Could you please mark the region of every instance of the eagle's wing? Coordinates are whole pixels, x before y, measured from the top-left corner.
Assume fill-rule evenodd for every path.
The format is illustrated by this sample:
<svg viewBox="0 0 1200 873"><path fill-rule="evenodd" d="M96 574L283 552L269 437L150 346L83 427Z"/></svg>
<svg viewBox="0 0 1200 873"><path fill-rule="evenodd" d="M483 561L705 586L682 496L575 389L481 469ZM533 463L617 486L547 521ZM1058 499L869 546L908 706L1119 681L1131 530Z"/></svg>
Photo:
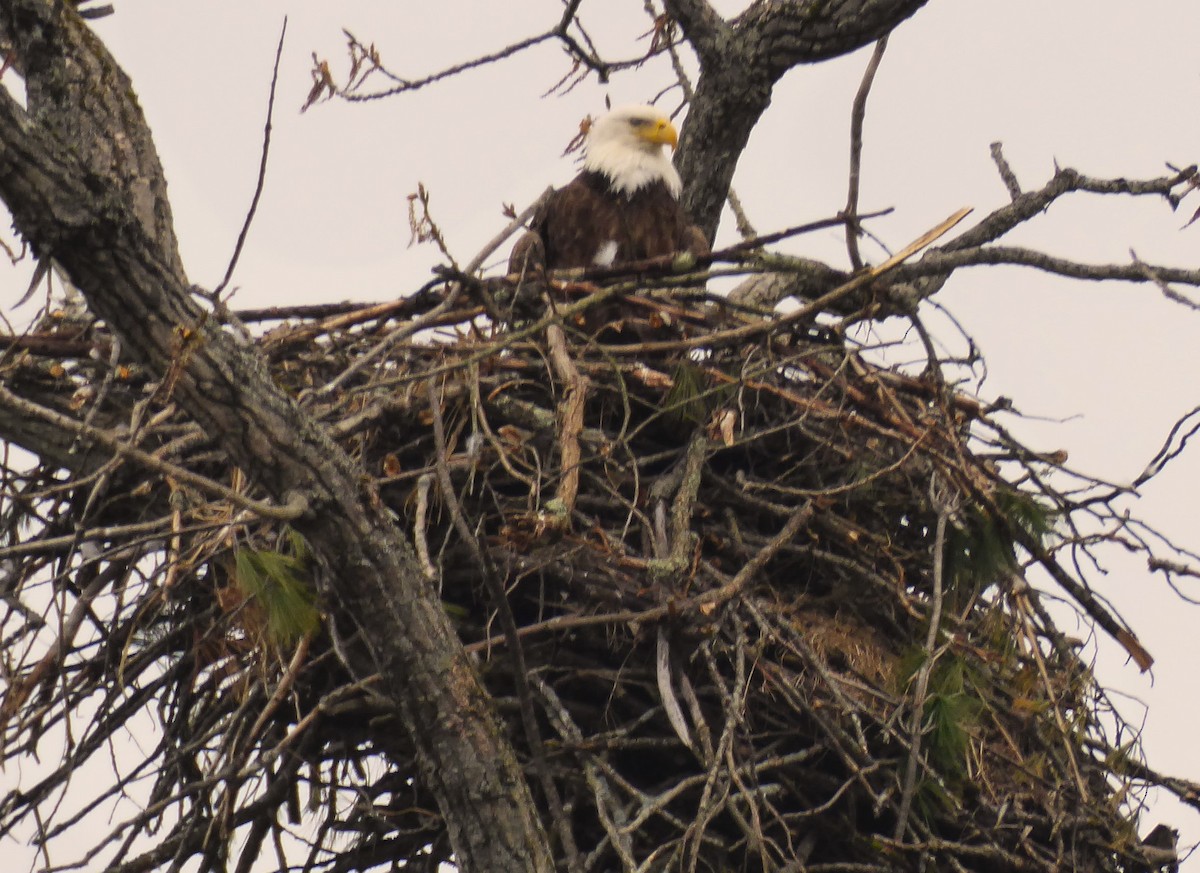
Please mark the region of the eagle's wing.
<svg viewBox="0 0 1200 873"><path fill-rule="evenodd" d="M688 224L685 228L680 250L689 253L698 257L710 254L711 250L706 234L698 225Z"/></svg>
<svg viewBox="0 0 1200 873"><path fill-rule="evenodd" d="M546 267L546 257L545 242L540 231L536 229L526 231L513 246L508 263L508 275L518 277L518 282L528 278L540 277L544 275Z"/></svg>
<svg viewBox="0 0 1200 873"><path fill-rule="evenodd" d="M598 254L606 243L619 243L621 222L619 210L615 202L603 190L605 183L598 174L582 173L569 183L556 191L548 201L538 228L545 242L547 266L551 269L562 269L594 266Z"/></svg>
<svg viewBox="0 0 1200 873"><path fill-rule="evenodd" d="M535 273L541 275L548 269L558 269L590 265L598 217L604 211L598 207L598 199L589 186L578 177L567 185L554 191L529 224L529 231L520 238L514 246L509 261L509 274L531 276Z"/></svg>

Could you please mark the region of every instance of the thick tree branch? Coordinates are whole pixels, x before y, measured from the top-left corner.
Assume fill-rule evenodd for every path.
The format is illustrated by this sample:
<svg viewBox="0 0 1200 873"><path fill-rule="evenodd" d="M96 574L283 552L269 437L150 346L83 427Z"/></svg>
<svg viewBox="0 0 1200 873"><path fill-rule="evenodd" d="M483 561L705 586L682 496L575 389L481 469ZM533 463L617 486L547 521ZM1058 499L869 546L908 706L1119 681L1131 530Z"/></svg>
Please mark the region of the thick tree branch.
<svg viewBox="0 0 1200 873"><path fill-rule="evenodd" d="M702 66L683 133L676 161L685 183L682 201L697 224L713 239L739 158L755 125L770 103L773 86L792 66L823 60L849 52L880 39L922 7L927 0L760 0L727 26L706 3L699 0L664 0L664 6L696 48Z"/></svg>
<svg viewBox="0 0 1200 873"><path fill-rule="evenodd" d="M80 478L86 477L108 462L110 454L99 450L88 440L80 440L77 433L44 420L11 413L0 414L0 441L19 446L40 457L43 461L68 471ZM6 386L25 400L46 408L56 408L64 399L51 390L42 393L26 386L14 385L6 379ZM112 420L110 426L118 423Z"/></svg>
<svg viewBox="0 0 1200 873"><path fill-rule="evenodd" d="M60 3L57 12L47 12L53 4L18 0L0 4L0 45L8 47L5 59L24 75L28 106L39 128L61 142L78 144L73 154L89 172L108 179L126 207L158 247L172 269L182 272L162 168L155 149L145 149L140 138L113 138L107 134L144 122L129 79L122 69L92 50L96 39L77 14ZM37 255L56 255L36 246L43 241L33 240ZM110 100L111 94L122 94L122 100Z"/></svg>
<svg viewBox="0 0 1200 873"><path fill-rule="evenodd" d="M732 36L732 30L722 17L714 10L707 0L666 0L666 7L671 18L680 25L687 40L705 64L716 62L723 46Z"/></svg>
<svg viewBox="0 0 1200 873"><path fill-rule="evenodd" d="M681 199L688 212L712 242L738 161L748 142L752 129L769 105L774 80L757 69L742 63L736 50L731 47L728 66L714 65L711 72L702 68L687 120L683 126L680 145L675 160L685 184Z"/></svg>
<svg viewBox="0 0 1200 873"><path fill-rule="evenodd" d="M883 37L925 5L928 0L759 0L735 20L734 25L740 35L763 43L762 60L777 78L795 65L817 62L846 54Z"/></svg>
<svg viewBox="0 0 1200 873"><path fill-rule="evenodd" d="M1041 189L1018 194L1015 199L991 212L974 226L942 246L929 249L920 260L899 266L889 277L891 304L903 310L937 293L951 273L960 268L981 265L1005 265L1026 266L1065 277L1095 281L1123 281L1155 284L1171 299L1194 308L1198 304L1170 287L1169 283L1200 287L1200 270L1145 264L1133 256L1129 264L1086 264L1026 248L990 245L1018 226L1047 210L1059 197L1076 192L1109 195L1160 196L1173 206L1196 175L1196 167L1188 167L1171 175L1149 179L1104 178L1088 176L1069 168L1060 168ZM730 293L731 301L769 308L788 296L813 299L846 280L847 274L811 260L792 258L779 265L779 272L754 276ZM841 300L834 310L848 316L868 302L857 296ZM879 317L883 310L875 309L872 316Z"/></svg>
<svg viewBox="0 0 1200 873"><path fill-rule="evenodd" d="M301 494L313 510L294 524L326 565L321 594L357 618L365 642L417 750L422 778L437 797L457 855L465 870L550 871L549 848L512 749L502 737L489 703L435 593L425 580L407 542L350 459L269 378L259 355L212 321L193 299L174 246L161 178L150 135L124 74L71 8L49 0L13 0L0 6L0 33L10 41L27 77L30 117L6 93L0 96L0 192L20 233L40 252L50 252L131 354L161 376L176 400L218 439L236 465L256 473L265 489L280 501ZM120 144L105 162L78 157L108 150L102 143Z"/></svg>
<svg viewBox="0 0 1200 873"><path fill-rule="evenodd" d="M0 409L25 419L40 419L66 434L85 437L98 443L114 453L128 458L136 463L207 491L264 517L290 521L295 519L305 511L302 492L292 492L292 505L288 507L275 507L252 499L220 483L198 475L185 468L163 460L128 443L115 433L75 420L68 416L30 402L0 386Z"/></svg>

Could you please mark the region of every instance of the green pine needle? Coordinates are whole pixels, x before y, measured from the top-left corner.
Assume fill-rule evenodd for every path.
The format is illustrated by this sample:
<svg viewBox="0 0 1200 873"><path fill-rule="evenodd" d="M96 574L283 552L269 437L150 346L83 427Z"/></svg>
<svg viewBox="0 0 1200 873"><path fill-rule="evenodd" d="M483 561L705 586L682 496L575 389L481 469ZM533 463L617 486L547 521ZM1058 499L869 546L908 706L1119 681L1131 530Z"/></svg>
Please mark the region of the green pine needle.
<svg viewBox="0 0 1200 873"><path fill-rule="evenodd" d="M266 617L267 632L272 643L282 648L290 648L306 635L315 631L320 624L320 614L314 593L306 580L306 569L309 553L307 544L300 535L289 529L283 545L289 552L240 548L235 553L237 581L244 594L260 606Z"/></svg>

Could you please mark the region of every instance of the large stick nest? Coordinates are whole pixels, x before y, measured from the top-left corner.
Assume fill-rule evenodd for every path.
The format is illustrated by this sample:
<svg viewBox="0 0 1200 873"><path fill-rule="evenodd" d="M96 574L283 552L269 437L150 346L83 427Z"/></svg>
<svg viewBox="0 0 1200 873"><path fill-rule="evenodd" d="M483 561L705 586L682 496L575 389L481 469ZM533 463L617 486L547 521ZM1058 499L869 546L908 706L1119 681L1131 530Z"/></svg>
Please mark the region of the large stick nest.
<svg viewBox="0 0 1200 873"><path fill-rule="evenodd" d="M835 332L738 311L695 294L633 297L576 284L554 291L559 313L496 330L467 295L431 292L394 304L283 321L257 340L280 382L329 425L413 540L422 569L439 589L521 755L561 865L577 870L1147 870L1137 830L1136 778L1147 778L1125 746L1134 739L1112 712L1076 644L1057 631L1023 572L1034 564L1071 583L1055 556L1072 541L1074 502L1046 484L1056 461L1018 446L977 399L945 384L934 361L922 371L886 367ZM223 866L246 834L253 852L289 828L310 843L312 869L350 870L403 861L428 871L451 857L445 830L390 706L344 668L358 658L353 617L310 596L320 565L289 530L188 482L120 457L64 480L55 462L9 477L19 498L6 504L10 608L3 627L14 677L3 710L7 758L32 750L43 735L82 717L61 766L3 803L8 825L40 816L45 836L72 825L67 813L49 814L68 773L143 712L154 713L162 734L117 768L146 765L145 808L114 829L101 855L118 869L196 855ZM106 365L108 340L94 327L74 359L59 344L10 355L4 379L43 403L102 427L132 420L138 446L173 464L253 495L253 471L233 471L170 401L169 384L152 393L137 371ZM129 844L161 822L157 848L138 858Z"/></svg>

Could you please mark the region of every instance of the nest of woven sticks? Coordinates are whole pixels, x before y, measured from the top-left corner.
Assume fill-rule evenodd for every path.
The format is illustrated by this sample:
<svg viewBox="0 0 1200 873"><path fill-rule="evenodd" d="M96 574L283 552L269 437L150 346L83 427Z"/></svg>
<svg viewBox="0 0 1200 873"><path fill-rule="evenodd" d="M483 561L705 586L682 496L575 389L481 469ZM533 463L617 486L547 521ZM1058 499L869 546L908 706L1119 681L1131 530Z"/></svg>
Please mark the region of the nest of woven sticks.
<svg viewBox="0 0 1200 873"><path fill-rule="evenodd" d="M498 327L486 287L281 321L258 340L281 382L328 424L373 480L449 610L522 756L559 859L585 870L1134 870L1142 860L1121 763L1106 699L1074 645L1054 628L1023 568L1051 561L1062 504L1037 475L1015 487L1009 458L1044 474L1055 464L1014 443L978 400L947 385L930 366L922 376L883 367L832 328L733 308L699 292L635 295L578 283L554 289L551 312L518 305ZM304 617L305 589L320 568L286 530L127 463L111 473L117 483L142 482L138 498L108 500L93 522L114 527L161 508L161 529L105 538L105 554L128 567L112 581L112 618L100 647L77 653L100 677L152 675L165 735L154 796L205 813L230 833L248 822L221 806L237 769L262 761L266 777L250 821L299 821L303 796L321 825L312 850L317 870L351 837L351 869L398 858L426 870L451 857L443 827L388 705L344 671L353 622L325 603L326 630ZM10 376L66 398L102 384L103 415L119 420L143 404L142 445L179 445L172 461L222 482L233 475L178 413L161 413L134 373L84 361L53 372L35 355L10 366ZM206 753L233 769L197 787L197 772ZM8 713L9 743L39 726ZM147 571L141 542L169 556ZM288 675L289 702L271 701L281 675ZM104 346L101 332L77 341Z"/></svg>

